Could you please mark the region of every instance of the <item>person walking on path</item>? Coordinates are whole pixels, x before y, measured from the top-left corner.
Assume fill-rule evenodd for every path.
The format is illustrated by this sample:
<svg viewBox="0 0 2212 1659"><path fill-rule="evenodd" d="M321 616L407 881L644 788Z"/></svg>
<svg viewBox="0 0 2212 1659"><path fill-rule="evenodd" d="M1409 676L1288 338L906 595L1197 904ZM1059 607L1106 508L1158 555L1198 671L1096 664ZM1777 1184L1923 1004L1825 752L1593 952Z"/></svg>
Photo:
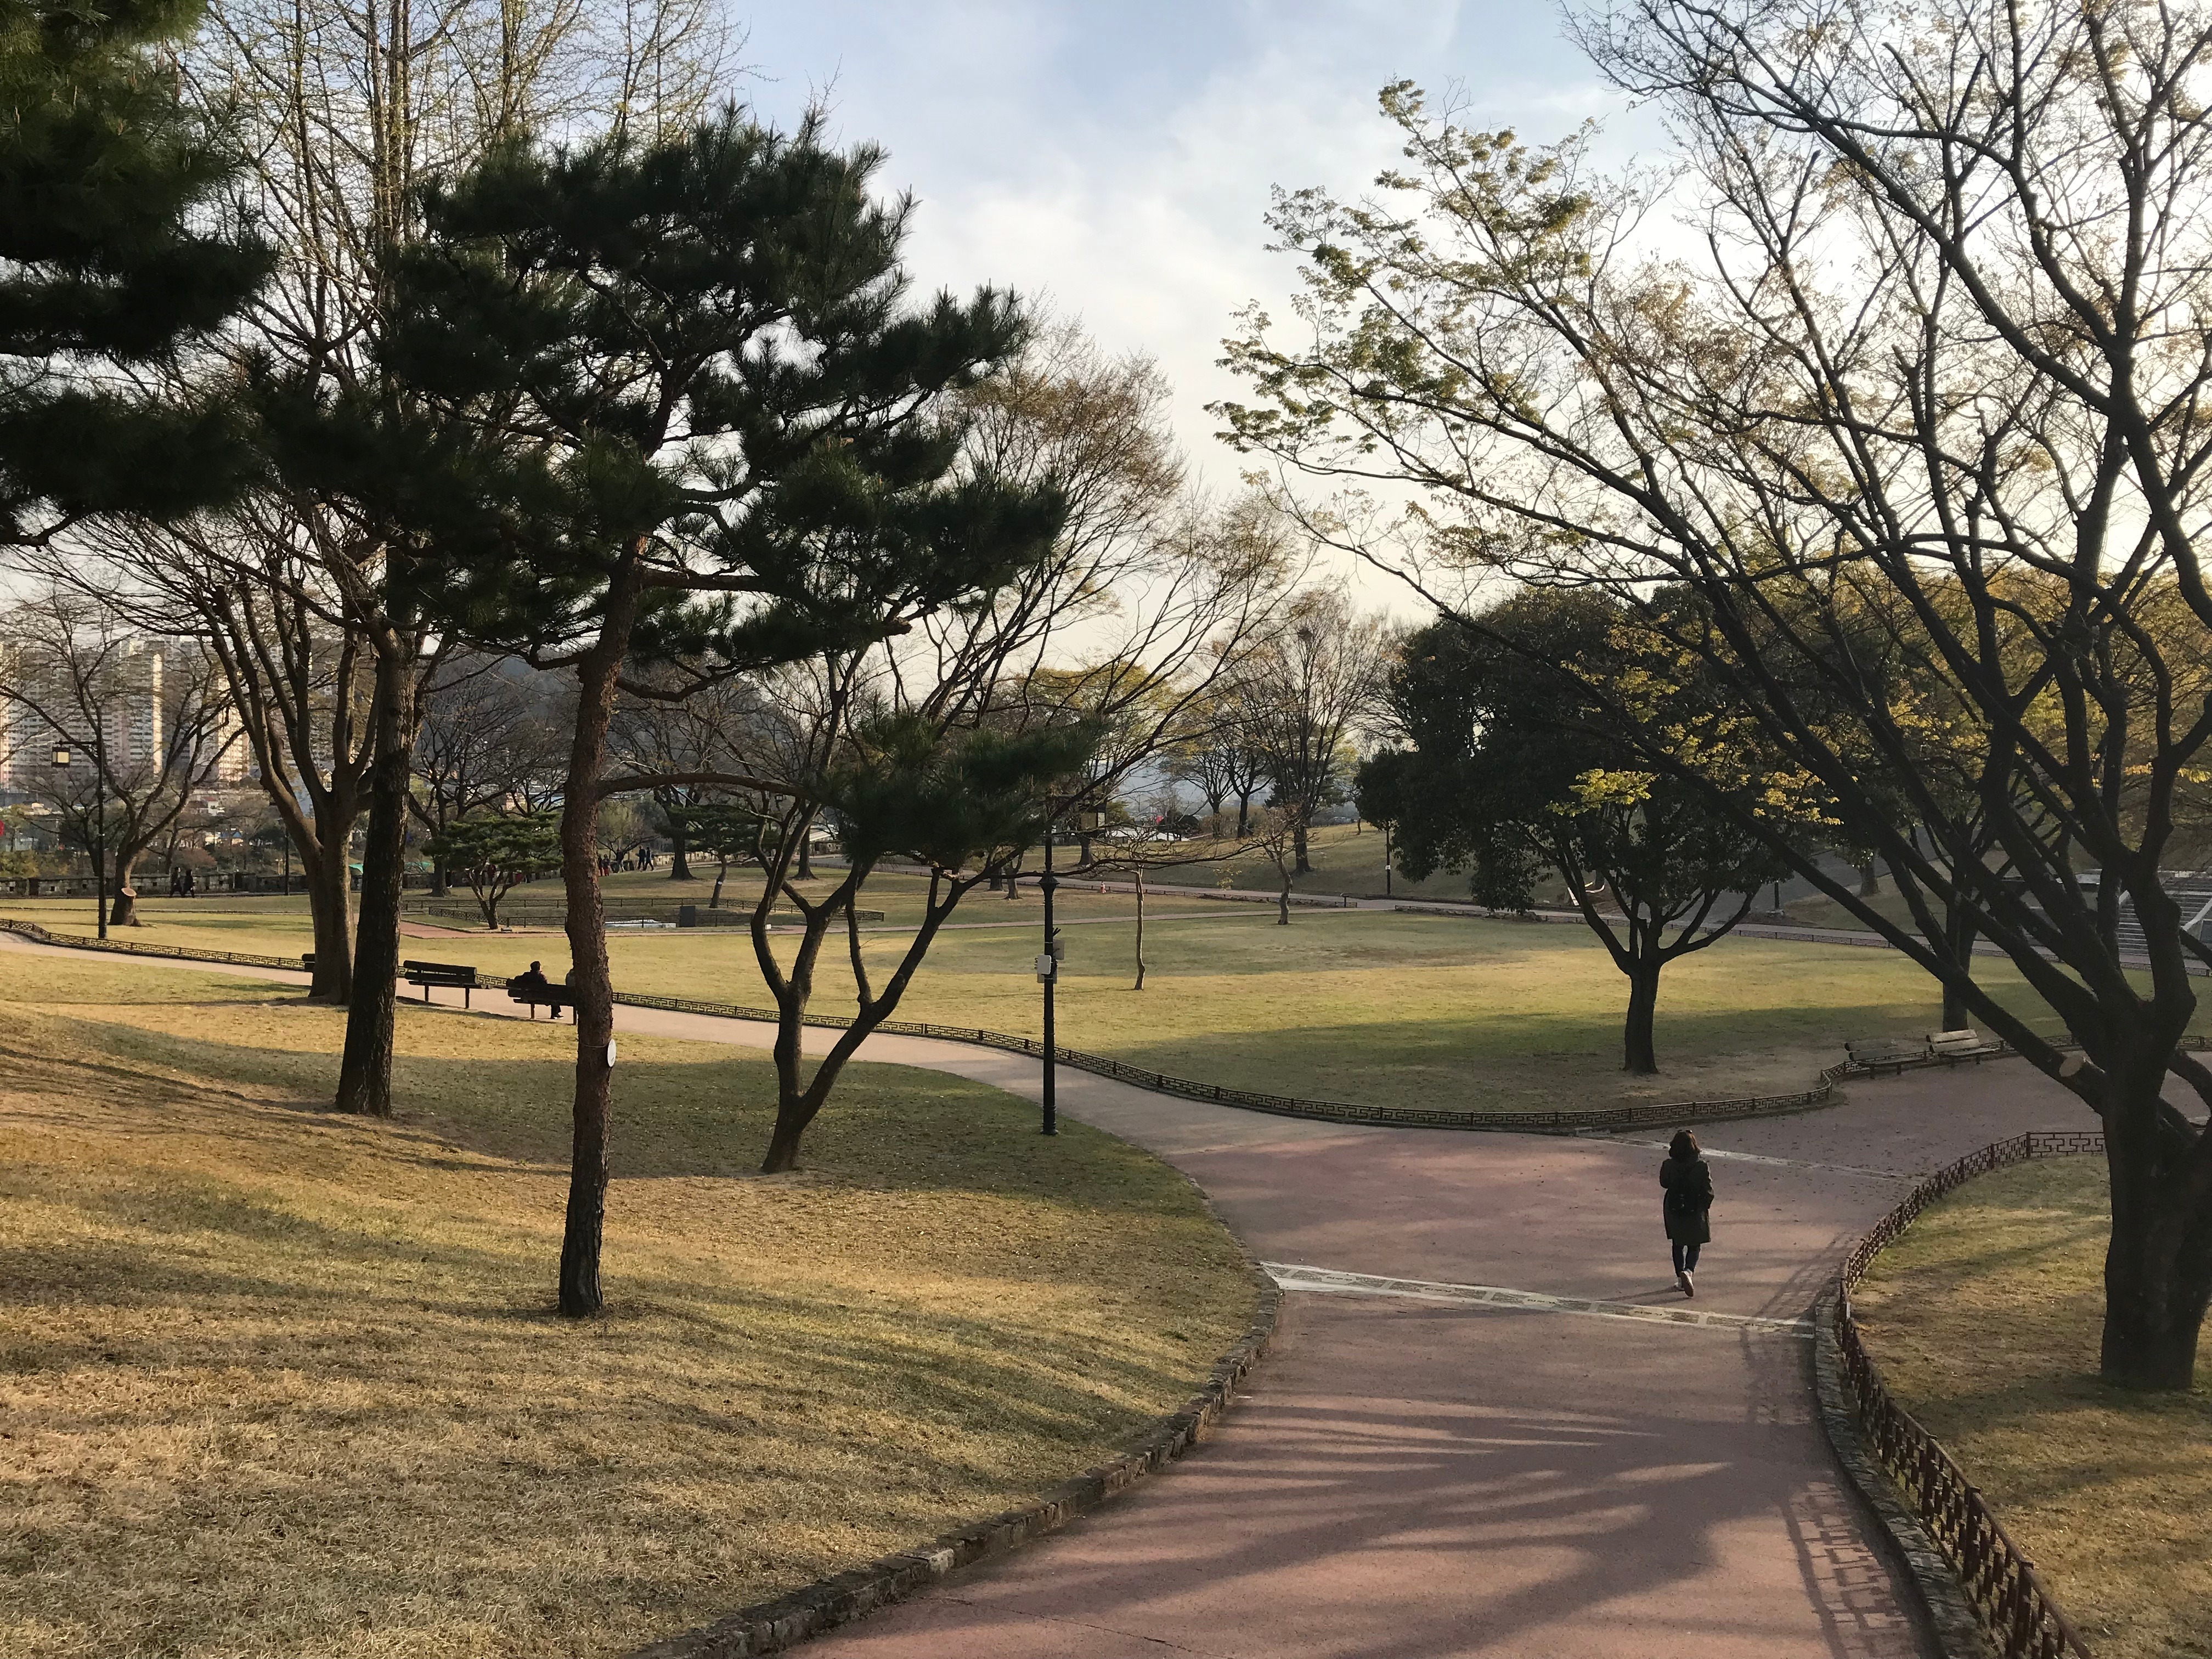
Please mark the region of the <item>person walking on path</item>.
<svg viewBox="0 0 2212 1659"><path fill-rule="evenodd" d="M1711 1242L1710 1211L1713 1198L1711 1176L1695 1136L1686 1129L1676 1132L1669 1143L1668 1156L1660 1169L1664 1224L1670 1243L1677 1285L1687 1297L1695 1296L1693 1274L1698 1262L1701 1245Z"/></svg>

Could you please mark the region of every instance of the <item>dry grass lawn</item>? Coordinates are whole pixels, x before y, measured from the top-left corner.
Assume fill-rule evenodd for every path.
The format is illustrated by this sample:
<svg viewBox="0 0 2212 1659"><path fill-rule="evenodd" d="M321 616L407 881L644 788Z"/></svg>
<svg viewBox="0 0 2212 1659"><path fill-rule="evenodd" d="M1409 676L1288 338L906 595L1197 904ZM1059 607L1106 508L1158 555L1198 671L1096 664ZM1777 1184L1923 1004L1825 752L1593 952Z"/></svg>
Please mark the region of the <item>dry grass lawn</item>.
<svg viewBox="0 0 2212 1659"><path fill-rule="evenodd" d="M563 1195L568 1030L447 1014L409 1014L398 1031L403 1121L380 1125L325 1113L340 1018L264 987L193 974L0 952L0 1652L11 1659L612 1655L1008 1504L1080 1468L1188 1396L1248 1320L1253 1296L1237 1251L1184 1182L1152 1158L1077 1124L1043 1141L1027 1104L982 1087L900 1067L859 1067L815 1131L803 1175L750 1176L767 1130L765 1062L722 1048L626 1037L617 1080L617 1169L606 1248L611 1316L571 1325L549 1311Z"/></svg>
<svg viewBox="0 0 2212 1659"><path fill-rule="evenodd" d="M1361 911L1301 911L1284 927L1267 908L1224 903L1193 920L1163 919L1193 904L1155 897L1146 933L1147 988L1133 992L1134 927L1109 912L1129 900L1073 890L1063 890L1068 953L1058 994L1060 1040L1164 1073L1286 1094L1378 1104L1514 1111L1731 1097L1802 1090L1856 1036L1924 1034L1940 1023L1940 1001L1928 976L1892 951L1736 938L1673 964L1662 981L1656 1024L1661 1075L1632 1078L1620 1070L1626 982L1589 931L1581 927ZM966 902L914 981L898 1018L1039 1035L1041 1010L1031 965L1039 945L1040 906L979 893ZM619 989L757 1006L767 1000L749 939L739 932L616 932L610 942ZM224 898L149 903L138 941L283 955L308 945L303 901ZM565 940L559 935L473 933L408 941L408 953L509 975L539 957L556 976L567 968ZM2058 1024L2008 963L1992 959L1978 970L1992 993L2049 1029ZM819 966L816 1009L849 1012L852 981L842 950L832 948ZM63 931L88 931L88 905L40 899L1 907ZM875 933L866 947L878 985L906 942L904 934ZM647 874L617 882L670 884Z"/></svg>
<svg viewBox="0 0 2212 1659"><path fill-rule="evenodd" d="M1879 1258L1857 1302L1870 1346L1898 1396L1959 1459L2102 1659L2203 1659L2212 1653L2212 1555L2207 1553L2206 1521L2212 1513L2212 1341L2201 1354L2197 1389L2188 1397L2137 1396L2106 1387L2096 1379L2108 1192L2100 1158L2033 1162L1980 1179L1927 1212Z"/></svg>

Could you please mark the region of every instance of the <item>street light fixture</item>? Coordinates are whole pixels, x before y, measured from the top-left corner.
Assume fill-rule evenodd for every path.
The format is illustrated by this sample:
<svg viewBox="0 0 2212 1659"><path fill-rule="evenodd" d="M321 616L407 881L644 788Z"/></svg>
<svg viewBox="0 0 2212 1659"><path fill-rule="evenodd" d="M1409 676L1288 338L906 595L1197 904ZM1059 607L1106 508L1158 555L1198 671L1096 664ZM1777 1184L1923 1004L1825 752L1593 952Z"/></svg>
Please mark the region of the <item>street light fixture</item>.
<svg viewBox="0 0 2212 1659"><path fill-rule="evenodd" d="M1036 960L1036 969L1042 988L1042 1133L1048 1137L1057 1135L1055 1053L1055 991L1059 965L1065 958L1065 944L1058 939L1054 917L1054 896L1058 884L1053 865L1054 823L1060 807L1048 801L1043 842L1044 865L1039 884L1043 902L1043 951ZM1088 809L1073 815L1079 833L1103 827L1104 813Z"/></svg>
<svg viewBox="0 0 2212 1659"><path fill-rule="evenodd" d="M96 714L94 733L94 871L97 937L103 941L108 938L108 908L106 895L106 849L105 829L105 763L104 734ZM57 771L66 772L70 769L73 758L71 746L66 740L57 740L52 746L52 764Z"/></svg>

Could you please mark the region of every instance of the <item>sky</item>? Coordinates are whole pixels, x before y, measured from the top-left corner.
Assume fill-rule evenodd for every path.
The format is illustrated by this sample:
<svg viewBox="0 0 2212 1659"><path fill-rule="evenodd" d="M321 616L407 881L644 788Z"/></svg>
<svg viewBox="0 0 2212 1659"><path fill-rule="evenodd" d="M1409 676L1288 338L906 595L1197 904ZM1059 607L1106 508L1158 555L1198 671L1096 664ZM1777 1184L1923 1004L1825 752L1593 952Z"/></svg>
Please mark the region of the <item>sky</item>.
<svg viewBox="0 0 2212 1659"><path fill-rule="evenodd" d="M841 141L873 140L890 152L882 182L917 198L908 260L919 286L967 291L984 280L1047 299L1111 350L1150 353L1174 381L1176 428L1197 477L1219 489L1235 487L1243 462L1217 440L1206 403L1237 394L1237 381L1215 363L1235 313L1254 300L1279 319L1294 289L1294 262L1267 252L1264 217L1273 185L1357 194L1398 156L1376 94L1399 77L1466 98L1469 119L1544 143L1595 118L1606 125L1605 150L1626 153L1649 125L1596 79L1547 0L731 0L746 31L747 98L776 125L788 125L815 98L826 101Z"/></svg>

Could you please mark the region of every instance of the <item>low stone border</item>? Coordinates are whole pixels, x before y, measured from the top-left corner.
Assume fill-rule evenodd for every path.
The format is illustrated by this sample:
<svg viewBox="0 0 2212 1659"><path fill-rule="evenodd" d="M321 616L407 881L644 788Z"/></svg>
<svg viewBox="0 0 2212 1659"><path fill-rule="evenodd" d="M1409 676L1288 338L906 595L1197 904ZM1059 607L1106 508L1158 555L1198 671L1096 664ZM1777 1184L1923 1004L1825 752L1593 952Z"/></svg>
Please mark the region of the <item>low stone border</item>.
<svg viewBox="0 0 2212 1659"><path fill-rule="evenodd" d="M1051 1489L1026 1505L957 1527L914 1549L890 1554L772 1600L742 1608L713 1623L638 1650L627 1659L749 1659L781 1650L908 1597L967 1566L1009 1553L1104 1504L1210 1437L1251 1369L1271 1345L1283 1292L1247 1254L1258 1291L1258 1305L1246 1334L1218 1361L1206 1385L1178 1413L1162 1420L1115 1458Z"/></svg>

